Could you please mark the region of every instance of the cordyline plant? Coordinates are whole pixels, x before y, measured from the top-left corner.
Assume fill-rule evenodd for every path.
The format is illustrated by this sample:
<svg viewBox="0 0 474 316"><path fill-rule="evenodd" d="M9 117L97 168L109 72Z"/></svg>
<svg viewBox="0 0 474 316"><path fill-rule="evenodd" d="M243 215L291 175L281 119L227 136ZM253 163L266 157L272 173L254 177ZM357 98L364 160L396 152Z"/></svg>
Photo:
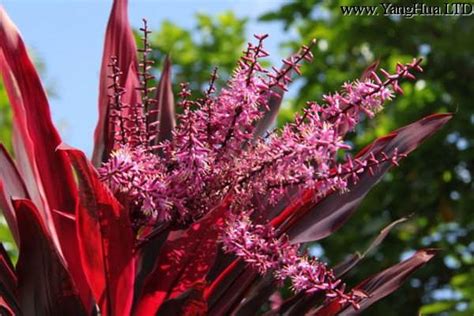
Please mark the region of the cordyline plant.
<svg viewBox="0 0 474 316"><path fill-rule="evenodd" d="M398 221L383 229L364 254L356 254L332 268L303 251L302 244L326 238L344 224L370 189L387 171L449 120L450 114L431 115L378 139L354 156L341 154L351 148L343 140L363 117L371 118L390 100L402 92L399 82L421 71L420 60L398 65L392 74L373 65L357 80L345 83L339 92L325 95L321 102L310 101L293 122L280 129L269 130L293 74L299 74L301 62L312 59L311 44L283 61L282 69L265 70L259 62L269 54L262 48L266 35L256 36L255 44L248 44L229 83L217 93L215 88L216 70L211 76L209 87L200 98L193 98L185 83L181 85L178 104L180 114L176 116L171 85L170 61L166 61L156 92L152 92L146 21L143 28L143 46L138 51L127 19L127 0L115 0L106 33L99 94L99 115L92 163L80 151L64 145L52 123L45 93L18 31L2 8L0 12L0 69L14 114L14 161L2 146L0 153L0 204L19 249L19 259L15 268L2 246L0 268L0 307L2 315L196 315L253 314L266 311L270 314L344 315L357 313L396 290L408 276L434 256L433 249L420 249L410 258L368 278L350 290L340 278L362 260L367 252L380 243ZM270 298L287 281L294 294L290 298L269 304Z"/></svg>

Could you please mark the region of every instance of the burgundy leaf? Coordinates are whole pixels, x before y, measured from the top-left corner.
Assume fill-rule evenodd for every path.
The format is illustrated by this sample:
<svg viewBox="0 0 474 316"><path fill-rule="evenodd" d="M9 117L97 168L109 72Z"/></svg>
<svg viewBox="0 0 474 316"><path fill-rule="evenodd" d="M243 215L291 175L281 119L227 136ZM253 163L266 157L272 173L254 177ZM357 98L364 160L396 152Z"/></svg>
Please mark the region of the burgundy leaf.
<svg viewBox="0 0 474 316"><path fill-rule="evenodd" d="M135 315L139 316L150 315L154 315L166 299L172 299L177 297L200 282L205 282L206 276L213 264L217 253L217 242L218 234L224 223L224 219L229 203L229 199L225 199L222 203L200 220L191 225L187 230L179 232L175 232L171 234L167 241L163 246L154 270L148 277L145 283L142 295L137 305Z"/></svg>
<svg viewBox="0 0 474 316"><path fill-rule="evenodd" d="M378 246L387 236L391 230L398 224L407 220L409 218L405 217L391 223L381 230L377 237L372 241L367 249L361 254L357 252L351 255L332 269L336 278L340 278L352 269L366 257L368 253ZM288 310L290 315L298 315L305 314L316 305L320 304L324 297L321 292L310 295L304 295L303 293L299 293L285 301L278 312L283 315Z"/></svg>
<svg viewBox="0 0 474 316"><path fill-rule="evenodd" d="M360 174L360 180L355 184L348 184L349 191L345 193L334 192L315 205L312 199L304 199L305 203L299 208L304 211L297 211L292 212L293 219L287 232L292 242L297 243L312 241L324 238L331 234L343 225L355 211L362 200L370 190L383 176L391 167L391 162L384 162L373 169L373 175L367 170ZM381 152L385 152L389 157L397 148L399 153L404 154L409 154L425 140L449 121L452 116L451 114L434 114L402 128L397 130L386 136L378 139L361 151L356 157L363 159L368 156L370 152L376 153Z"/></svg>
<svg viewBox="0 0 474 316"><path fill-rule="evenodd" d="M382 229L375 239L371 243L367 249L361 254L360 253L356 253L352 255L347 258L342 262L336 265L333 270L337 278L339 278L343 275L349 271L371 252L374 249L380 245L394 227L399 224L408 220L408 217L403 217L391 223Z"/></svg>
<svg viewBox="0 0 474 316"><path fill-rule="evenodd" d="M35 179L28 177L27 186L33 181L44 186L38 190L44 190L44 196L47 200L48 207L61 209L72 212L74 208L75 198L74 193L74 182L67 158L61 153L56 153L55 150L61 141L59 135L53 125L51 119L48 103L38 75L17 30L3 9L0 9L0 45L2 53L0 60L1 71L6 89L13 109L13 118L16 131L25 143L26 157L21 152L16 153L17 159L22 161L19 165L21 173L29 174L24 168L28 163L34 171ZM46 210L44 216L46 221L50 220L50 215ZM61 177L56 176L61 173Z"/></svg>
<svg viewBox="0 0 474 316"><path fill-rule="evenodd" d="M232 309L238 306L244 295L255 282L259 277L257 272L251 269L246 269L238 275L232 283L223 293L218 293L220 294L219 299L214 305L209 308L209 315L225 315L229 314Z"/></svg>
<svg viewBox="0 0 474 316"><path fill-rule="evenodd" d="M240 305L237 309L235 313L236 316L243 316L250 315L258 311L263 304L268 301L269 297L274 293L277 286L274 280L272 275L268 274L259 280L246 297L246 298Z"/></svg>
<svg viewBox="0 0 474 316"><path fill-rule="evenodd" d="M14 162L2 144L0 144L0 206L7 221L8 225L18 246L19 243L19 238L15 214L10 199L13 196L21 198L30 199L25 185L18 171Z"/></svg>
<svg viewBox="0 0 474 316"><path fill-rule="evenodd" d="M127 0L114 0L106 31L104 48L100 75L98 108L99 106L99 117L94 136L95 141L92 161L96 167L107 159L113 146L113 132L110 127L109 116L109 93L108 88L111 83L109 78L110 70L108 66L113 56L118 57L118 66L124 74L120 78L120 84L123 88L129 75L137 76L136 71L137 67L136 44L128 19ZM130 93L137 93L134 89Z"/></svg>
<svg viewBox="0 0 474 316"><path fill-rule="evenodd" d="M51 209L58 209L67 213L72 213L75 208L76 197L75 190L75 184L69 160L65 154L55 150L62 140L52 123L47 99L38 75L21 38L16 28L2 8L0 8L0 70L3 77L3 81L13 109L13 143L15 150L17 166L26 186L30 197L37 207L44 224L48 229L52 239L60 250L59 254L64 256L85 305L87 305L90 295L81 267L76 258L78 246L74 226L52 213Z"/></svg>
<svg viewBox="0 0 474 316"><path fill-rule="evenodd" d="M7 316L11 316L18 315L21 313L19 309L17 309L14 307L9 303L8 303L2 295L0 295L0 315Z"/></svg>
<svg viewBox="0 0 474 316"><path fill-rule="evenodd" d="M358 252L355 253L350 255L346 257L343 261L338 263L333 269L334 275L338 278L344 275L356 266L363 258L363 256Z"/></svg>
<svg viewBox="0 0 474 316"><path fill-rule="evenodd" d="M285 92L280 86L277 85L271 88L271 93L268 100L268 104L269 108L258 122L254 134L254 139L264 135L264 134L274 122L278 114ZM285 63L280 70L280 73L284 73L287 72L287 76L291 78L296 74L295 69Z"/></svg>
<svg viewBox="0 0 474 316"><path fill-rule="evenodd" d="M11 315L16 315L20 314L20 311L17 300L17 279L14 267L6 251L0 242L0 307L4 307ZM0 308L0 315L2 315Z"/></svg>
<svg viewBox="0 0 474 316"><path fill-rule="evenodd" d="M95 299L101 310L101 315L129 315L132 303L135 270L133 253L134 243L134 237L127 211L123 209L105 185L101 183L95 170L87 161L83 153L79 151L62 145L60 149L68 154L74 166L79 183L79 199L76 211L76 226L79 243L79 253L86 277Z"/></svg>
<svg viewBox="0 0 474 316"><path fill-rule="evenodd" d="M204 294L206 298L210 305L214 305L218 300L223 293L227 290L237 277L244 271L245 267L245 263L239 259L235 259L235 256L233 256L222 261L222 257L217 257L214 265L209 272L207 279L209 283L205 290ZM220 255L223 253L221 249L218 253ZM215 271L217 265L218 271ZM227 260L232 259L229 261Z"/></svg>
<svg viewBox="0 0 474 316"><path fill-rule="evenodd" d="M17 264L18 286L18 299L23 315L87 315L82 304L72 279L47 230L36 207L28 200L14 200L13 202L18 222L18 228L20 236L20 256Z"/></svg>
<svg viewBox="0 0 474 316"><path fill-rule="evenodd" d="M217 304L219 300L232 285L237 278L242 274L245 269L245 263L239 259L235 259L230 263L214 278L206 288L204 294L206 299L211 307L216 304Z"/></svg>
<svg viewBox="0 0 474 316"><path fill-rule="evenodd" d="M146 279L148 275L152 272L159 255L162 247L166 241L168 237L170 230L166 228L156 233L151 236L147 237L143 244L137 249L135 253L136 259L136 276L135 281L134 302L140 297L143 286Z"/></svg>
<svg viewBox="0 0 474 316"><path fill-rule="evenodd" d="M357 285L354 290L364 292L368 297L362 299L359 303L361 309L357 310L347 304L342 304L335 300L331 301L326 305L317 310L314 314L319 316L340 315L355 315L359 314L374 303L390 294L399 288L408 277L415 271L421 267L427 262L433 258L436 253L436 251L432 249L423 249L418 251L410 258L381 272L374 275Z"/></svg>
<svg viewBox="0 0 474 316"><path fill-rule="evenodd" d="M204 299L203 295L203 291L205 286L204 282L199 282L201 283L197 283L191 288L177 297L173 299L168 300L164 303L160 309L159 313L163 315L170 316L188 316L207 315L207 303Z"/></svg>
<svg viewBox="0 0 474 316"><path fill-rule="evenodd" d="M254 139L264 135L265 133L274 122L279 111L282 100L284 95L284 91L280 87L276 86L271 89L272 93L269 98L268 103L269 108L260 119L257 124L254 134Z"/></svg>
<svg viewBox="0 0 474 316"><path fill-rule="evenodd" d="M175 119L175 106L172 86L171 59L168 55L164 62L163 70L161 76L157 89L155 98L157 101L155 111L155 113L152 112L150 118L150 122L159 122L159 128L155 144L167 140L171 140L172 136L172 132L176 124Z"/></svg>

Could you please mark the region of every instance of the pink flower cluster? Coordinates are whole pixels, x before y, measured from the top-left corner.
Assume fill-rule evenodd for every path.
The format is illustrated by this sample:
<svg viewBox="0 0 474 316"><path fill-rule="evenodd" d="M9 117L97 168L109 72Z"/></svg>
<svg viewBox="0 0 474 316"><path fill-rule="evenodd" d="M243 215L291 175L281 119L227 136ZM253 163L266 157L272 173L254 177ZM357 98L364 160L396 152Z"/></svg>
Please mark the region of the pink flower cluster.
<svg viewBox="0 0 474 316"><path fill-rule="evenodd" d="M264 274L272 270L275 279L282 282L287 279L291 280L293 288L295 292L304 292L309 294L320 291L324 291L327 297L338 297L341 303L350 302L357 308L357 299L362 295L358 293L345 293L345 286L340 280L336 279L331 270L323 263L314 258L298 255L298 250L299 246L290 244L285 238L277 238L274 230L271 226L259 224L254 224L247 215L233 216L223 234L222 241L224 250L244 259L248 263L252 265L259 273Z"/></svg>
<svg viewBox="0 0 474 316"><path fill-rule="evenodd" d="M203 98L194 100L186 84L181 85L180 105L183 109L171 139L153 146L148 134L156 122L147 122L147 113L143 106L131 116L122 114L129 109L122 101L123 90L115 85L111 102L116 114L113 121L118 141L109 159L99 170L101 178L113 191L122 193L139 213L138 225L156 225L163 223L188 224L202 217L229 195L234 196L226 227L221 238L225 250L233 253L262 273L272 270L278 280L291 279L295 291L313 292L323 290L330 296L337 296L343 301L355 302L354 294L344 292L343 286L326 266L315 259L297 255L299 246L288 244L283 233L276 237L274 230L268 222L252 223L254 218L270 218L254 205L256 197L275 205L290 189L312 189L321 197L334 190L345 190L349 180L357 181L357 174L387 160L395 164L401 156L396 153L389 157L382 153L380 157L371 156L364 160L348 158L344 161L338 161L339 152L350 149L343 139L347 132L353 130L363 113L370 118L380 111L385 102L402 92L398 82L402 78L413 78L412 70L421 71L419 59L404 65L398 64L396 73L390 74L382 69L383 81L373 70L363 79L344 84L340 92L324 96L322 102L309 102L301 115L280 130L271 131L264 137L254 138L257 123L269 109L269 99L275 97L277 91L285 91L293 73L300 73L300 62L312 59L310 47L304 46L296 55L284 60L282 70L268 71L261 66L260 60L268 55L263 46L264 36L256 36L258 44L249 44L228 84L216 96L214 84L216 74L212 76L210 86ZM133 122L124 121L124 116L132 118ZM120 74L115 70L113 79Z"/></svg>

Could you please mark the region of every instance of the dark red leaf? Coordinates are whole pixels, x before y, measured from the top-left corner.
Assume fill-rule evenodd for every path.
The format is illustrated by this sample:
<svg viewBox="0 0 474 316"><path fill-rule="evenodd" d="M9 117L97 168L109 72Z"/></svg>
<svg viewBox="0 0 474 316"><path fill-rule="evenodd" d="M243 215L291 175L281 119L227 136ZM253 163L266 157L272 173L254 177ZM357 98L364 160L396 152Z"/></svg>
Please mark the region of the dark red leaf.
<svg viewBox="0 0 474 316"><path fill-rule="evenodd" d="M17 281L16 272L15 274L15 269L2 243L0 243L0 282L7 291L11 293L16 293Z"/></svg>
<svg viewBox="0 0 474 316"><path fill-rule="evenodd" d="M66 260L85 305L88 301L90 293L84 279L83 271L76 259L78 246L74 226L52 213L51 209L57 209L67 213L74 213L76 198L76 187L68 158L61 152L56 152L56 148L62 140L52 123L48 102L39 77L16 28L2 8L0 8L0 68L4 83L13 111L13 143L15 150L17 166L27 188L30 197L38 208L43 222L50 233L51 237Z"/></svg>
<svg viewBox="0 0 474 316"><path fill-rule="evenodd" d="M273 93L269 98L268 103L269 108L260 119L257 124L254 134L254 139L264 135L265 133L274 122L279 111L282 100L284 95L284 91L280 87L276 86L271 89Z"/></svg>
<svg viewBox="0 0 474 316"><path fill-rule="evenodd" d="M79 199L76 211L76 226L79 243L79 253L86 277L95 299L101 310L101 315L129 315L132 303L135 271L135 264L133 255L134 243L134 237L129 218L129 214L122 207L103 183L101 183L95 170L87 161L83 153L79 151L62 145L60 149L68 154L74 166L79 183Z"/></svg>
<svg viewBox="0 0 474 316"><path fill-rule="evenodd" d="M384 162L374 169L374 176L368 171L361 172L359 181L355 184L348 184L349 191L343 194L336 192L331 194L315 205L312 199L302 199L306 202L298 209L292 211L293 220L287 232L292 242L297 243L312 241L324 238L331 234L343 225L355 211L362 200L370 190L383 176L391 167L390 162ZM378 139L361 151L357 156L363 159L371 152L377 153L383 151L389 156L397 149L400 154L409 154L425 140L450 120L452 116L451 114L436 114L424 118L416 122L397 130L386 136Z"/></svg>
<svg viewBox="0 0 474 316"><path fill-rule="evenodd" d="M12 316L19 315L21 312L10 305L10 302L9 304L1 294L0 296L0 315L5 316Z"/></svg>
<svg viewBox="0 0 474 316"><path fill-rule="evenodd" d="M74 193L75 187L69 163L64 154L55 152L56 147L60 144L61 140L55 128L52 123L47 99L38 75L29 57L25 46L17 30L3 9L0 9L0 45L2 53L0 60L1 70L4 82L13 110L13 118L15 128L25 143L28 157L22 157L21 153L16 153L16 158L23 161L27 160L31 169L36 169L39 176L33 179L37 186L40 182L49 208L55 208L69 212L73 212L76 199ZM23 170L24 164L19 164L20 173L27 172ZM50 215L47 211L44 219L50 220Z"/></svg>
<svg viewBox="0 0 474 316"><path fill-rule="evenodd" d="M154 315L166 299L172 299L177 297L189 289L195 284L206 281L206 277L214 262L217 252L217 240L219 232L223 225L226 212L228 211L228 198L222 202L222 203L200 220L191 225L187 230L178 232L171 233L167 241L163 246L158 260L152 273L148 276L140 299L135 312L136 316Z"/></svg>
<svg viewBox="0 0 474 316"><path fill-rule="evenodd" d="M20 236L20 255L17 265L18 287L18 299L23 315L88 315L85 311L71 277L48 232L42 221L38 210L30 200L14 200L13 202L18 222L18 228Z"/></svg>
<svg viewBox="0 0 474 316"><path fill-rule="evenodd" d="M406 216L391 223L381 230L381 231L377 236L370 244L366 250L361 254L357 252L357 253L351 255L342 262L336 265L333 269L334 274L336 278L340 278L354 267L365 258L365 256L380 244L394 227L398 224L407 220ZM277 313L283 314L288 310L290 315L302 315L307 313L311 309L321 303L325 296L319 292L311 295L304 295L300 293L286 300Z"/></svg>
<svg viewBox="0 0 474 316"><path fill-rule="evenodd" d="M269 108L258 122L254 134L254 139L264 135L265 133L274 122L278 114L285 92L282 88L278 86L271 87L272 94L269 96L268 103ZM294 70L287 70L291 66L284 64L280 70L281 73L288 71L287 76L290 77L294 76L296 74Z"/></svg>
<svg viewBox="0 0 474 316"><path fill-rule="evenodd" d="M245 263L239 259L235 259L230 263L218 274L210 280L210 275L207 276L210 283L206 288L204 294L206 299L209 303L210 307L214 305L218 302L220 298L229 288L233 283L242 273L245 269ZM216 258L216 263L220 259ZM213 271L211 269L210 273Z"/></svg>
<svg viewBox="0 0 474 316"><path fill-rule="evenodd" d="M92 160L95 166L99 166L101 162L107 160L110 152L113 146L113 132L110 128L109 115L109 106L108 87L112 83L108 77L110 70L108 66L112 56L118 57L118 65L123 74L120 78L120 85L124 88L128 76L132 75L136 76L137 63L136 48L135 40L128 19L127 0L114 0L106 31L104 49L100 74L99 93L99 99L98 103L99 113L98 123L95 130L94 138L95 142ZM134 89L129 93L137 93Z"/></svg>
<svg viewBox="0 0 474 316"><path fill-rule="evenodd" d="M230 314L231 311L238 306L244 296L259 277L258 273L251 269L247 268L237 276L227 288L221 293L216 293L219 295L219 299L209 308L209 315L225 315Z"/></svg>
<svg viewBox="0 0 474 316"><path fill-rule="evenodd" d="M228 263L227 260L222 261L222 257L217 257L214 265L209 272L207 279L209 283L205 290L204 294L206 298L210 305L215 304L223 293L227 290L236 278L244 271L245 267L245 263L239 259L235 259L234 255ZM219 271L213 271L216 269L216 265L220 265L218 266ZM218 251L218 255L222 255L222 251Z"/></svg>
<svg viewBox="0 0 474 316"><path fill-rule="evenodd" d="M158 112L152 114L150 118L150 122L159 121L159 128L155 144L165 140L171 140L172 136L172 132L176 124L175 119L175 106L172 85L171 60L169 56L167 56L164 62L163 70L161 76L157 89L155 98L157 101L155 110Z"/></svg>
<svg viewBox="0 0 474 316"><path fill-rule="evenodd" d="M166 241L168 237L170 231L167 227L153 235L146 238L146 242L145 240L138 250L137 248L135 253L136 259L136 276L135 281L134 302L140 297L144 283L147 277L152 271L154 267L157 260L159 254L163 245Z"/></svg>
<svg viewBox="0 0 474 316"><path fill-rule="evenodd" d="M13 196L20 198L30 199L25 185L18 171L14 162L2 144L0 144L0 206L17 245L19 244L19 238L15 213L10 198Z"/></svg>
<svg viewBox="0 0 474 316"><path fill-rule="evenodd" d="M19 315L20 311L17 300L17 279L14 267L6 251L0 242L0 307L4 307L11 315ZM0 308L0 315L2 315Z"/></svg>
<svg viewBox="0 0 474 316"><path fill-rule="evenodd" d="M257 280L259 280L258 273L247 266L246 263L239 259L235 259L230 264L213 279L212 283L207 286L205 290L204 295L209 305L209 315L220 315L227 314L240 303L244 295Z"/></svg>
<svg viewBox="0 0 474 316"><path fill-rule="evenodd" d="M390 294L399 288L410 275L434 257L436 251L432 249L424 249L418 251L410 258L381 272L374 275L357 285L354 290L363 292L369 296L359 301L360 309L356 311L353 307L347 304L341 304L335 300L331 301L326 305L322 307L313 314L320 316L339 315L357 315L374 303Z"/></svg>
<svg viewBox="0 0 474 316"><path fill-rule="evenodd" d="M375 239L371 243L367 249L361 254L360 253L356 253L350 256L345 260L337 265L333 269L335 274L338 279L343 275L349 271L371 252L371 251L380 245L394 227L399 224L408 220L408 217L403 217L391 223L382 229Z"/></svg>
<svg viewBox="0 0 474 316"><path fill-rule="evenodd" d="M262 278L254 285L252 289L246 297L246 299L239 305L234 314L237 316L242 316L251 315L260 310L260 309L265 302L268 302L269 297L273 294L278 287L271 274L268 274Z"/></svg>
<svg viewBox="0 0 474 316"><path fill-rule="evenodd" d="M207 307L207 303L204 299L203 295L203 291L205 286L204 282L199 282L201 283L197 283L191 288L177 297L173 299L167 300L162 306L159 311L160 315L173 316L188 316L207 315L208 312Z"/></svg>

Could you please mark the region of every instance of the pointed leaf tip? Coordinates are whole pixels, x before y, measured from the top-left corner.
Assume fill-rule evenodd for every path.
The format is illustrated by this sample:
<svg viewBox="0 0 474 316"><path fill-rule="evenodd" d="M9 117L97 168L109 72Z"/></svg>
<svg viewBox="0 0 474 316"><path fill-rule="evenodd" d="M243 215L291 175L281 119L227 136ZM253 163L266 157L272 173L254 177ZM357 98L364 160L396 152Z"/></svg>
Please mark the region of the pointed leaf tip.
<svg viewBox="0 0 474 316"><path fill-rule="evenodd" d="M374 185L378 183L383 176L392 166L390 162L385 162L380 164L373 171L372 175L368 169L359 174L359 179L357 183L348 185L348 191L342 194L339 192L334 192L315 204L310 199L299 208L304 212L298 213L299 210L295 210L292 215L296 217L287 231L292 243L300 243L318 240L327 237L342 226L356 210L359 204ZM447 113L445 114L434 114L392 132L388 135L378 139L361 151L356 157L363 159L368 156L370 152L378 153L383 152L389 156L396 150L401 154L409 154L418 147L421 143L447 123L451 119L452 114Z"/></svg>
<svg viewBox="0 0 474 316"><path fill-rule="evenodd" d="M118 66L123 73L120 79L120 86L124 87L128 77L132 75L138 78L136 71L138 67L135 39L128 18L128 0L114 0L107 27L100 74L98 107L99 113L98 121L94 135L94 147L92 161L96 167L106 160L113 146L113 132L110 125L109 116L110 111L109 106L108 88L110 79L108 77L110 70L108 66L112 56L118 57ZM139 94L134 89L128 93Z"/></svg>
<svg viewBox="0 0 474 316"><path fill-rule="evenodd" d="M151 122L158 121L159 125L158 134L155 142L158 143L163 141L172 139L172 133L176 125L175 110L175 104L172 86L172 67L171 58L168 54L165 59L161 76L158 85L155 97L156 101L156 114L151 116Z"/></svg>

